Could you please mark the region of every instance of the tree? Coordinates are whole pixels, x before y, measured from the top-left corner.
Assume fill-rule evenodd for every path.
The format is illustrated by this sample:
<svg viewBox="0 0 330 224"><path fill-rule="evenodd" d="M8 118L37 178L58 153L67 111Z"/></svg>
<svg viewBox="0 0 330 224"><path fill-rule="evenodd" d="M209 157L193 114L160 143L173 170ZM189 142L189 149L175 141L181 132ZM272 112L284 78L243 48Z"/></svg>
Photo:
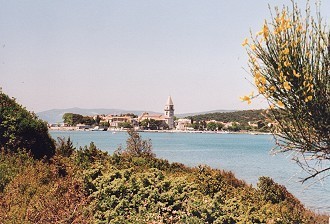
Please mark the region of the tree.
<svg viewBox="0 0 330 224"><path fill-rule="evenodd" d="M69 113L65 113L62 118L63 118L64 122L65 123L66 123L71 126L74 126L78 124L83 122L84 121L84 117L83 116L79 114Z"/></svg>
<svg viewBox="0 0 330 224"><path fill-rule="evenodd" d="M168 125L163 121L151 119L146 119L140 122L140 126L141 126L145 129L154 130L158 130L163 128L164 129L168 128Z"/></svg>
<svg viewBox="0 0 330 224"><path fill-rule="evenodd" d="M280 10L275 7L275 13L271 20L265 22L261 31L255 36L251 35L251 42L246 38L242 45L247 47L250 71L254 79L254 84L257 88L260 95L266 98L270 107L266 116L273 122L273 131L278 147L276 152L293 152L293 159L308 173L304 181L321 174L329 175L330 167L330 70L330 36L329 29L322 19L318 8L316 12L316 16L312 16L308 6L304 15L293 0L292 8L284 7ZM252 98L256 97L252 92L249 96L245 96L241 99L250 103Z"/></svg>
<svg viewBox="0 0 330 224"><path fill-rule="evenodd" d="M91 125L93 125L95 122L93 118L88 116L83 116L82 120L81 121L82 124Z"/></svg>
<svg viewBox="0 0 330 224"><path fill-rule="evenodd" d="M218 130L222 130L224 128L224 124L220 123L217 123L217 128Z"/></svg>
<svg viewBox="0 0 330 224"><path fill-rule="evenodd" d="M139 134L139 133L133 130L134 129L129 129L127 132L129 136L126 142L127 145L125 151L123 152L133 156L151 157L155 157L154 153L152 151L152 144L150 139L148 140L143 140Z"/></svg>
<svg viewBox="0 0 330 224"><path fill-rule="evenodd" d="M119 123L118 126L120 128L132 128L132 126L130 122L121 122L123 123Z"/></svg>
<svg viewBox="0 0 330 224"><path fill-rule="evenodd" d="M241 124L239 124L235 122L233 122L231 126L228 127L229 132L230 131L232 131L236 132L241 130L242 129L240 125Z"/></svg>
<svg viewBox="0 0 330 224"><path fill-rule="evenodd" d="M34 158L40 159L44 157L51 158L55 153L55 145L54 141L50 136L48 132L47 124L41 120L37 118L35 114L28 111L20 105L13 99L9 97L0 90L0 149L4 149L11 152L16 152L20 149L24 149L30 151Z"/></svg>
<svg viewBox="0 0 330 224"><path fill-rule="evenodd" d="M207 127L207 130L212 131L218 130L217 129L217 124L214 122L209 122L206 127Z"/></svg>
<svg viewBox="0 0 330 224"><path fill-rule="evenodd" d="M95 119L96 124L99 125L99 124L101 120L100 116L98 114Z"/></svg>

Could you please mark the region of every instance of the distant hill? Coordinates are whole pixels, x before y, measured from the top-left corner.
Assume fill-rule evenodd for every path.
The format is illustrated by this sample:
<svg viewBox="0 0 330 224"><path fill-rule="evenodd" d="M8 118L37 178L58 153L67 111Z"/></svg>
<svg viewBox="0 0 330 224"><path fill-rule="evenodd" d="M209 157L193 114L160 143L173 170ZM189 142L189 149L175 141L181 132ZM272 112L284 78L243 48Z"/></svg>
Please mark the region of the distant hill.
<svg viewBox="0 0 330 224"><path fill-rule="evenodd" d="M137 115L139 115L144 112L148 112L154 114L162 114L162 112L145 111L139 110L134 110L112 109L103 109L105 108L97 109L86 109L74 107L75 108L59 109L53 109L37 113L38 117L43 120L48 122L49 123L59 123L63 122L62 116L66 113L73 113L80 114L85 116L89 115L90 116L94 115L109 114L116 114L133 113ZM233 112L233 110L212 110L214 111L201 112L189 113L179 114L175 114L176 117L181 118L198 115L205 114L223 112Z"/></svg>
<svg viewBox="0 0 330 224"><path fill-rule="evenodd" d="M193 116L206 114L217 113L224 113L238 111L236 110L211 110L213 111L198 112L192 113L176 114L175 116L179 118L184 118Z"/></svg>
<svg viewBox="0 0 330 224"><path fill-rule="evenodd" d="M264 120L265 118L263 115L264 112L265 114L265 110L241 110L243 111L223 112L218 112L202 114L190 116L186 116L187 118L192 119L195 121L201 121L206 120L204 121L210 120L214 120L224 122L231 122L246 123L250 121L255 122L260 120Z"/></svg>
<svg viewBox="0 0 330 224"><path fill-rule="evenodd" d="M105 114L114 114L133 113L139 115L144 112L154 113L158 113L157 112L147 111L141 111L135 110L137 111L118 109L103 109L105 108L97 109L86 109L78 108L74 107L76 108L58 109L54 109L41 112L37 113L38 117L43 120L48 122L49 123L59 123L63 122L62 116L66 113L73 113L80 114L85 116L89 116Z"/></svg>

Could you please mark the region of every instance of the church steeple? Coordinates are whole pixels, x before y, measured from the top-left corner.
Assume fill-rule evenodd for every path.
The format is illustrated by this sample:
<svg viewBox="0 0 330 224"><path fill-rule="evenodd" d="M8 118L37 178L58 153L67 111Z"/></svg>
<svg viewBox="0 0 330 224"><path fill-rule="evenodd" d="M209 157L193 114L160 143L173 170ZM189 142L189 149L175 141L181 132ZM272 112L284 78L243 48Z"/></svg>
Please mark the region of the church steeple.
<svg viewBox="0 0 330 224"><path fill-rule="evenodd" d="M172 129L174 128L174 106L171 96L169 96L166 103L164 110L164 114L165 116L166 122L171 130Z"/></svg>
<svg viewBox="0 0 330 224"><path fill-rule="evenodd" d="M174 105L172 100L171 96L169 96L167 102L166 106L167 105Z"/></svg>

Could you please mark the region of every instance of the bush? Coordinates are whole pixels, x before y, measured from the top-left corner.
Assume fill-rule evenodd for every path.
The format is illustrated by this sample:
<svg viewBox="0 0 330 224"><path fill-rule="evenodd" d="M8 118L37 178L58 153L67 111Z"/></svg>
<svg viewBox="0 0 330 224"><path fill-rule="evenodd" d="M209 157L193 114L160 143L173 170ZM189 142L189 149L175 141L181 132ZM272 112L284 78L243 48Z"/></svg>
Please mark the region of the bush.
<svg viewBox="0 0 330 224"><path fill-rule="evenodd" d="M0 91L0 148L3 148L7 151L11 151L16 152L20 149L25 149L31 152L33 157L39 159L45 157L49 158L53 156L55 152L55 147L54 140L50 137L46 123L39 119L37 117L35 114L29 112L24 108L21 105L17 104L15 100L10 98L5 94Z"/></svg>

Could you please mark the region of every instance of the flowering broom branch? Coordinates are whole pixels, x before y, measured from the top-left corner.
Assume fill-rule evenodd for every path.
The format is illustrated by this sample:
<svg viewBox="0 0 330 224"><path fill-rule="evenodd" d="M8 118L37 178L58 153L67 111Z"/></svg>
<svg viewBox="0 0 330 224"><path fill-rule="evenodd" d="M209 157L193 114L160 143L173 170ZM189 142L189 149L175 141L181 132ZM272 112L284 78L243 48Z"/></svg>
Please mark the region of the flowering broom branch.
<svg viewBox="0 0 330 224"><path fill-rule="evenodd" d="M330 36L329 29L322 19L318 9L315 18L311 16L310 8L308 3L304 15L299 9L293 0L291 12L289 7L275 8L275 12L270 21L265 21L261 31L255 35L251 34L251 40L245 39L242 45L246 48L249 59L249 67L254 80L254 84L258 90L258 94L266 98L270 106L267 115L273 124L273 131L278 147L276 152L293 152L293 159L309 174L303 181L323 174L328 175L330 164L330 60ZM257 96L249 95L241 98L251 104L251 99Z"/></svg>

